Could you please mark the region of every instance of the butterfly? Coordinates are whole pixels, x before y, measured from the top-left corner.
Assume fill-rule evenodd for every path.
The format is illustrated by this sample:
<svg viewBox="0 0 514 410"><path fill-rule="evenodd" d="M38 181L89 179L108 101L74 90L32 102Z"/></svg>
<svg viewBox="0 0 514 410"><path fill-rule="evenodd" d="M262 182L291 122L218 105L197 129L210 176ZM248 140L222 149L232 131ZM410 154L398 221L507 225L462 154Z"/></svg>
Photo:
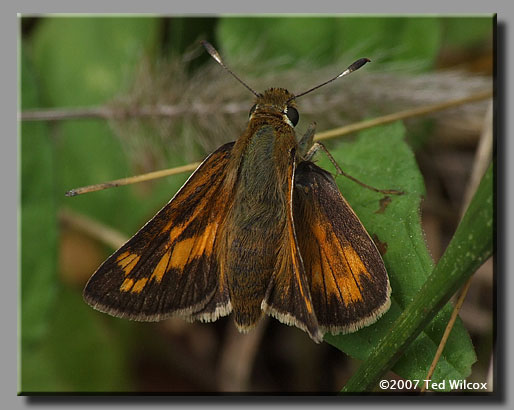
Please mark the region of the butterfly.
<svg viewBox="0 0 514 410"><path fill-rule="evenodd" d="M251 330L263 315L269 315L288 325L293 325L303 330L318 344L326 333L350 333L373 323L389 308L391 288L386 270L379 252L355 213L339 191L332 175L311 161L315 147L313 126L298 142L294 129L300 118L295 102L298 97L356 70L370 60L360 59L334 78L303 93L295 95L282 88L271 88L262 93L255 92L225 66L216 50L208 42L202 42L210 55L256 96L255 103L251 109L247 128L237 141L224 144L204 160L170 201L128 241L102 264L89 280L83 292L85 301L94 308L114 316L141 321L159 321L176 314L187 320L210 322L232 313L237 327L242 333Z"/></svg>

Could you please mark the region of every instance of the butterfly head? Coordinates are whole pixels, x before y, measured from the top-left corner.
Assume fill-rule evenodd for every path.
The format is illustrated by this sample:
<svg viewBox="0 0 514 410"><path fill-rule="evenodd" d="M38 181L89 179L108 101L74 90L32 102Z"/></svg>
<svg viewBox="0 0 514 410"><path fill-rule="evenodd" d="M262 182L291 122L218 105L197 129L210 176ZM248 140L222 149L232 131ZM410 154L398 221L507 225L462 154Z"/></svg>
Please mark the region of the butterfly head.
<svg viewBox="0 0 514 410"><path fill-rule="evenodd" d="M299 118L299 114L295 107L294 100L311 92L337 79L347 75L358 69L370 61L368 58L362 58L357 60L341 73L325 82L296 95L290 93L286 90L281 88L271 88L267 90L262 94L257 92L250 87L225 65L216 49L206 41L200 41L211 57L245 87L257 97L257 101L250 111L250 120L257 117L278 118L290 126L294 128L298 122Z"/></svg>
<svg viewBox="0 0 514 410"><path fill-rule="evenodd" d="M257 95L256 101L250 110L249 115L250 119L262 117L277 117L289 125L294 128L297 124L299 120L299 116L294 99L294 95L285 89L281 88L269 88L264 93Z"/></svg>

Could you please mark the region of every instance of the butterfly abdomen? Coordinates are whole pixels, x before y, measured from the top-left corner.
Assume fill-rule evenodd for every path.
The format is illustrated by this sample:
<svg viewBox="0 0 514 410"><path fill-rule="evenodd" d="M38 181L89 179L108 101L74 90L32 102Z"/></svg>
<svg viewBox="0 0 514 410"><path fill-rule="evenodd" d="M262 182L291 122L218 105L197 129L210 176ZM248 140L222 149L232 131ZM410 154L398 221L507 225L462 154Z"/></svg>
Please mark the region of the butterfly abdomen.
<svg viewBox="0 0 514 410"><path fill-rule="evenodd" d="M244 160L238 170L237 187L234 194L233 205L227 217L226 225L232 228L223 233L223 265L225 270L235 322L240 330L248 330L256 324L262 314L261 305L275 268L277 255L284 237L287 215L287 184L284 178L280 177L279 166L287 166L288 157L283 155L284 164L276 164L276 140L273 125L263 125L260 129L253 133L251 138L247 139L243 151Z"/></svg>

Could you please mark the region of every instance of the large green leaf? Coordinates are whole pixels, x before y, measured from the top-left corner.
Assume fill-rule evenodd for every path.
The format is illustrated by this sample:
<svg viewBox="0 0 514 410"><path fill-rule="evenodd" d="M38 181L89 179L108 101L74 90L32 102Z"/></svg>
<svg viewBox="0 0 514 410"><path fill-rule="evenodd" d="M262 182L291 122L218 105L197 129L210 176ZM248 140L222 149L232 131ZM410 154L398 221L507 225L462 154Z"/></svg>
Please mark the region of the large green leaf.
<svg viewBox="0 0 514 410"><path fill-rule="evenodd" d="M30 123L21 125L20 147L21 153L21 195L20 199L21 211L21 294L21 345L27 348L42 338L47 333L48 312L55 296L56 272L55 268L57 239L56 212L54 185L55 181L54 154L48 127L43 124ZM22 109L38 106L38 88L32 65L26 54L21 52L21 105Z"/></svg>
<svg viewBox="0 0 514 410"><path fill-rule="evenodd" d="M470 47L483 46L485 42L489 41L492 48L493 32L494 24L493 15L475 16L468 16L448 17L442 19L444 36L444 42L446 47Z"/></svg>
<svg viewBox="0 0 514 410"><path fill-rule="evenodd" d="M399 189L405 191L404 195L391 197L391 202L383 208L379 202L385 196L372 191L342 177L337 178L339 187L369 232L386 250L383 258L389 274L392 290L392 308L376 324L352 334L340 336L326 336L327 341L353 357L364 360L381 339L388 333L392 323L402 312L425 282L433 267L433 263L427 250L422 231L419 211L421 198L424 193L424 185L412 152L404 141L404 127L400 122L386 126L378 127L362 132L357 140L340 144L330 151L345 171L367 184L384 189ZM425 377L451 313L451 306L446 306L431 324L407 350L392 369L405 379L419 379ZM469 376L471 366L476 359L470 339L462 324L458 320L433 379L437 381L445 379L461 379ZM319 158L325 169L334 169L325 158Z"/></svg>
<svg viewBox="0 0 514 410"><path fill-rule="evenodd" d="M115 327L107 328L106 323L98 320L97 313L84 303L80 292L63 287L59 287L57 294L59 299L59 305L54 307L53 314L49 324L49 335L36 347L28 351L22 364L22 377L21 392L25 394L35 393L68 392L113 392L130 390L129 374L127 368L125 343L117 334Z"/></svg>
<svg viewBox="0 0 514 410"><path fill-rule="evenodd" d="M80 106L104 103L130 84L134 70L143 55L149 53L156 39L158 26L156 18L140 17L125 18L111 17L66 17L46 17L40 22L34 35L33 49L35 60L43 86L46 103L58 106Z"/></svg>
<svg viewBox="0 0 514 410"><path fill-rule="evenodd" d="M441 19L434 17L421 18L415 17L361 17L357 16L347 17L265 17L251 18L227 17L220 19L217 31L218 41L223 52L229 60L241 60L241 56L263 60L279 60L287 66L291 66L305 60L318 65L333 63L339 61L345 55L349 54L354 58L366 56L379 63L382 70L384 62L409 63L412 70L424 70L432 66L439 50L441 35ZM260 63L256 59L250 63Z"/></svg>
<svg viewBox="0 0 514 410"><path fill-rule="evenodd" d="M220 19L217 28L217 37L224 55L231 60L241 60L241 56L255 57L262 59L278 59L289 66L306 59L320 64L329 62L332 56L331 49L334 39L332 35L334 30L337 19L330 17L298 17L294 18L286 17L225 17Z"/></svg>

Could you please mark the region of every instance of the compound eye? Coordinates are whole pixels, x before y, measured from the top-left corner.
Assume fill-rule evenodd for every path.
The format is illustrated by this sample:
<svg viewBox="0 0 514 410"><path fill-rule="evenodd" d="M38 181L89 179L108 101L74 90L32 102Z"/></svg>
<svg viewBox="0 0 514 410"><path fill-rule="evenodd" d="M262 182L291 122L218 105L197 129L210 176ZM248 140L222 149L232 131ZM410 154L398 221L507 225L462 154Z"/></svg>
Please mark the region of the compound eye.
<svg viewBox="0 0 514 410"><path fill-rule="evenodd" d="M296 126L299 120L299 114L296 108L289 106L287 108L286 114L288 118L291 122L293 126Z"/></svg>
<svg viewBox="0 0 514 410"><path fill-rule="evenodd" d="M256 110L257 104L254 104L250 110L249 113L249 117L251 117L251 116L254 112Z"/></svg>

